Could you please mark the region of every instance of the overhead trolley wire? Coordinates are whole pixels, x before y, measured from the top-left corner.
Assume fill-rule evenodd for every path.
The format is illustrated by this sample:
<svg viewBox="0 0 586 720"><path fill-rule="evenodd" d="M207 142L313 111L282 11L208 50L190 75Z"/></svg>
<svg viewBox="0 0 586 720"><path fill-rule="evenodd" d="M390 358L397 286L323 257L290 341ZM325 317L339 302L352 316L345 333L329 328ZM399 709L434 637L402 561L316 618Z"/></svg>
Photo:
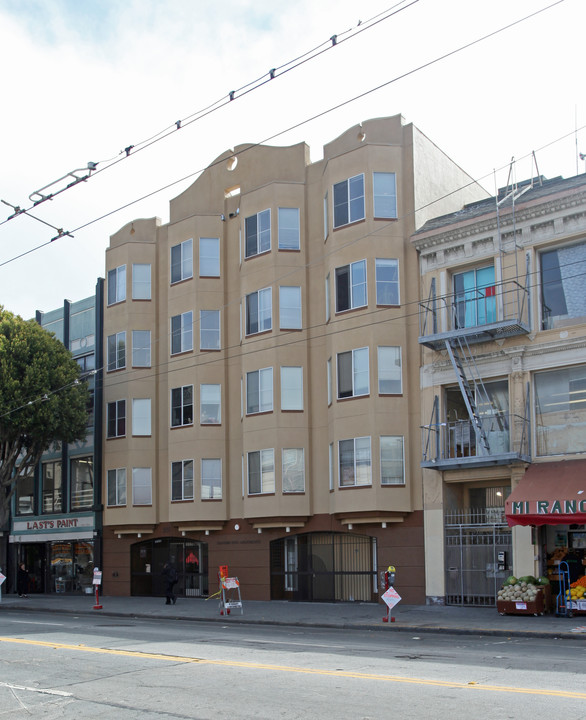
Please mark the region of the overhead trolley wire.
<svg viewBox="0 0 586 720"><path fill-rule="evenodd" d="M22 208L2 200L2 202L13 209L13 214L0 223L0 227L20 215L28 215L34 219L39 219L31 215L29 211L41 204L58 196L75 186L109 169L131 156L145 149L242 97L258 89L264 85L330 50L334 47L347 41L417 3L420 0L402 0L364 22L359 21L358 25L345 31L338 35L333 35L326 41L297 57L277 67L271 69L266 73L239 88L221 96L218 100L182 119L176 121L148 138L129 145L111 158L97 162L87 162L87 168L76 169L28 195L33 204L28 208ZM42 192L69 178L73 178L65 187L46 194ZM59 232L53 240L72 234L54 226L50 226ZM98 170L97 165L103 166ZM39 199L33 200L34 195Z"/></svg>

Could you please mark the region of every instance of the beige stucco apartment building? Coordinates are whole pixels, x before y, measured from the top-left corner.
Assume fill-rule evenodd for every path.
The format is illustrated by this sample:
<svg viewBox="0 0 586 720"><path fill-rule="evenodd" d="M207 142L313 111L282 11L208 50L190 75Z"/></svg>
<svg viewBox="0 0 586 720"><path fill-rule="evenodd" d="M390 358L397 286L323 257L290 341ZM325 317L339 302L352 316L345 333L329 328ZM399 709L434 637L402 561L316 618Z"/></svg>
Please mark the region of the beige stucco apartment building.
<svg viewBox="0 0 586 720"><path fill-rule="evenodd" d="M554 585L554 596L566 581L584 574L586 546L586 314L586 175L548 180L541 177L501 190L498 197L466 205L457 212L430 220L413 235L412 242L421 257L420 343L424 349L421 373L426 589L427 602L472 605L494 605L498 590L506 576L547 575Z"/></svg>
<svg viewBox="0 0 586 720"><path fill-rule="evenodd" d="M134 220L112 236L106 258L104 397L104 592L108 594L162 594L162 565L170 558L180 571L179 593L194 597L215 594L219 565L238 577L244 599L375 600L380 593L380 571L392 564L397 567L396 587L407 603L425 601L423 510L420 427L419 266L410 236L429 219L454 210L487 194L418 130L399 116L366 121L325 145L323 159L312 164L306 144L284 147L241 145L217 158L187 190L170 202L170 222L163 226L156 218Z"/></svg>

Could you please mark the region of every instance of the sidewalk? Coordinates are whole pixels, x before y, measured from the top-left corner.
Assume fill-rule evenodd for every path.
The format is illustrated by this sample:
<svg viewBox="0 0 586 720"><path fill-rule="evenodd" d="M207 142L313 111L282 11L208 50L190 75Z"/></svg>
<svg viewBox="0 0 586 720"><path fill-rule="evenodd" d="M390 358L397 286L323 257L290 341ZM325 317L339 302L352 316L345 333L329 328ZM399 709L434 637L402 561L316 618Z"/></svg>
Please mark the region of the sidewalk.
<svg viewBox="0 0 586 720"><path fill-rule="evenodd" d="M33 595L27 599L12 595L1 595L0 613L13 610L46 611L79 615L168 619L291 626L375 630L390 632L475 634L511 637L572 638L586 641L586 615L569 618L547 614L543 616L519 615L500 616L495 608L469 608L449 606L413 606L398 604L392 612L395 622L384 623L382 619L386 614L386 606L362 603L303 603L279 601L264 602L243 600L243 613L238 609L232 609L230 616L220 615L217 599L179 598L176 605L166 605L164 598L144 597L100 597L101 610L94 610L95 596Z"/></svg>

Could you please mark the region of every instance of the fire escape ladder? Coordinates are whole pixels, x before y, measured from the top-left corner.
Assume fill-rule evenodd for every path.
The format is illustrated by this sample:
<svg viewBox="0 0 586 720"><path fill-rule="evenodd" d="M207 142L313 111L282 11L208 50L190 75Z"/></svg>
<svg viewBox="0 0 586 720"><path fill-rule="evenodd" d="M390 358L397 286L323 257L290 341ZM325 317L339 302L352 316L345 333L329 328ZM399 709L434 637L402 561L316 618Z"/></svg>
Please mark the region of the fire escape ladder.
<svg viewBox="0 0 586 720"><path fill-rule="evenodd" d="M488 439L481 417L478 411L477 400L486 406L490 405L487 393L465 338L454 338L445 342L445 346L455 371L459 387L475 432L477 446L481 448L484 454L489 455L490 451Z"/></svg>

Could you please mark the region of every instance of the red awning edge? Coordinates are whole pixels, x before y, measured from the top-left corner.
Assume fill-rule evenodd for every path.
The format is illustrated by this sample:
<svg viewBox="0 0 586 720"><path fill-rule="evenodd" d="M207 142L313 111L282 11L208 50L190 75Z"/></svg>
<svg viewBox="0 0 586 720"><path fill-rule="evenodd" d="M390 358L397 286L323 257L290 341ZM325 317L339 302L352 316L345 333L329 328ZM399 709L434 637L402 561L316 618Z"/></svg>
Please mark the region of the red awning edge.
<svg viewBox="0 0 586 720"><path fill-rule="evenodd" d="M586 460L569 460L536 464L529 466L520 481L505 502L505 516L510 527L517 525L526 526L586 524Z"/></svg>

